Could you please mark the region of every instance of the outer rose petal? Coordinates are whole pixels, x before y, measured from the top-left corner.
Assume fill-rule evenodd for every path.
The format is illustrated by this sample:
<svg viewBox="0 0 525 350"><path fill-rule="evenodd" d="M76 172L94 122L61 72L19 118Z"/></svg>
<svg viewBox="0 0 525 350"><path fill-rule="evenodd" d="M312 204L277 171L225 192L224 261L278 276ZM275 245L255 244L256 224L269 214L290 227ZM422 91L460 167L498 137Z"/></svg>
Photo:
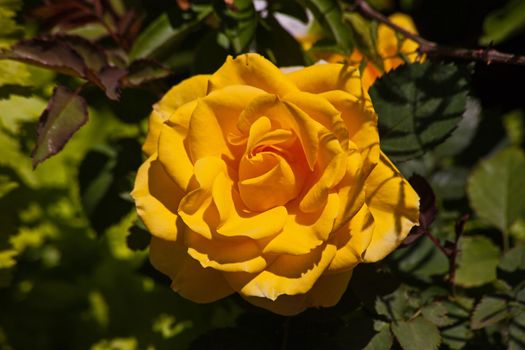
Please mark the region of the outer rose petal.
<svg viewBox="0 0 525 350"><path fill-rule="evenodd" d="M232 287L236 290L243 296L251 296L262 297L274 300L283 295L290 295L303 294L309 291L325 270L334 256L337 248L331 244L324 244L308 254L298 256L284 255L280 256L262 272L256 275L239 273L227 273L225 276Z"/></svg>
<svg viewBox="0 0 525 350"><path fill-rule="evenodd" d="M254 53L242 55L235 58L229 56L223 66L217 72L213 74L210 80L210 88L209 92L221 89L230 85L246 85L256 87L270 93L276 94L282 96L286 94L297 90L296 86L291 82L287 78L276 66L262 56Z"/></svg>
<svg viewBox="0 0 525 350"><path fill-rule="evenodd" d="M174 87L162 98L160 102L156 104L148 122L148 133L142 150L149 156L155 152L157 148L157 141L160 134L160 129L164 121L166 121L175 110L184 104L206 95L208 84L209 75L198 75L183 81Z"/></svg>
<svg viewBox="0 0 525 350"><path fill-rule="evenodd" d="M288 74L289 79L293 81L301 91L303 91L317 94L334 90L342 90L348 92L359 98L367 96L362 87L358 69L354 66L339 64L317 64Z"/></svg>
<svg viewBox="0 0 525 350"><path fill-rule="evenodd" d="M311 307L330 307L336 305L343 295L350 279L352 275L352 271L342 272L344 273L322 275L317 281L308 293L296 295L283 295L279 297L274 301L265 298L255 297L243 297L249 302L260 307L264 308L281 315L290 316L295 315Z"/></svg>
<svg viewBox="0 0 525 350"><path fill-rule="evenodd" d="M228 284L220 272L211 268L204 268L195 260L188 255L184 246L180 244L167 241L154 237L153 236L150 245L150 261L155 268L167 275L172 279L172 288L182 296L195 302L202 303L209 303L226 297L234 292Z"/></svg>
<svg viewBox="0 0 525 350"><path fill-rule="evenodd" d="M183 190L175 184L167 174L158 160L155 153L139 168L136 178L133 192L131 194L135 201L138 214L150 232L154 235L164 239L173 241L177 240L177 223L178 219L177 210L179 202L184 195Z"/></svg>
<svg viewBox="0 0 525 350"><path fill-rule="evenodd" d="M381 152L380 161L368 177L365 187L366 195L366 201L374 218L375 224L372 240L364 256L364 262L374 262L382 259L396 248L406 237L413 226L418 224L419 216L419 197L410 185L386 156Z"/></svg>

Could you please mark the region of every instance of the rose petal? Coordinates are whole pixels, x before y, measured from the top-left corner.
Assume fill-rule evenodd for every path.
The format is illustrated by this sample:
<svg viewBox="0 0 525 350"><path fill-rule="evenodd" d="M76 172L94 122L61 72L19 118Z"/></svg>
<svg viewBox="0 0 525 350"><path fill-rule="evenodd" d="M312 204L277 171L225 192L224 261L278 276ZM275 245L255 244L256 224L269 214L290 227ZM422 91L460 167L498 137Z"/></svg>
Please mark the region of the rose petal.
<svg viewBox="0 0 525 350"><path fill-rule="evenodd" d="M261 251L256 242L249 238L243 237L239 237L227 239L218 239L215 237L210 240L203 237L199 234L187 230L185 235L188 248L188 254L199 262L203 268L209 267L221 271L254 273L262 271L267 265L266 261L261 255Z"/></svg>
<svg viewBox="0 0 525 350"><path fill-rule="evenodd" d="M322 211L315 213L303 213L296 207L289 208L289 215L282 232L269 241L264 248L264 253L271 254L279 254L302 255L310 252L322 244L328 237L332 231L335 220L338 213L340 204L339 197L336 193L330 193L328 197L326 204Z"/></svg>
<svg viewBox="0 0 525 350"><path fill-rule="evenodd" d="M147 161L142 164L138 171L135 182L134 189L131 194L135 201L138 215L152 234L161 238L174 241L178 239L178 232L176 223L178 219L177 212L178 203L184 195L184 191L173 182L157 159L157 155L153 154Z"/></svg>
<svg viewBox="0 0 525 350"><path fill-rule="evenodd" d="M195 260L188 255L184 246L154 237L153 236L150 245L150 261L155 268L167 275L172 279L172 288L182 296L195 302L200 303L209 303L226 297L234 292L224 278L221 272L210 268L204 268Z"/></svg>
<svg viewBox="0 0 525 350"><path fill-rule="evenodd" d="M188 131L189 121L192 113L197 105L197 101L192 101L178 108L162 126L158 143L158 152L160 161L172 179L183 189L188 190L193 174L193 165L190 159L185 145L185 141Z"/></svg>
<svg viewBox="0 0 525 350"><path fill-rule="evenodd" d="M334 105L336 109L342 112L342 118L346 126L350 140L357 146L365 161L363 165L366 174L369 173L378 161L380 151L378 130L377 129L377 115L373 109L369 106L362 104L358 98L350 94L340 91L332 91L321 94L324 98Z"/></svg>
<svg viewBox="0 0 525 350"><path fill-rule="evenodd" d="M335 255L336 247L330 244L324 244L308 254L295 256L289 255L282 255L276 258L274 262L263 271L255 276L250 274L238 273L226 273L225 277L233 288L238 291L244 296L254 296L267 298L273 300L277 299L281 295L290 295L303 294L310 290L314 284L325 270Z"/></svg>
<svg viewBox="0 0 525 350"><path fill-rule="evenodd" d="M372 239L363 258L367 262L374 262L380 260L395 249L405 238L413 226L418 224L419 214L419 198L417 194L396 168L385 155L381 153L380 161L368 177L366 184L366 201L374 218L375 226Z"/></svg>
<svg viewBox="0 0 525 350"><path fill-rule="evenodd" d="M334 90L340 90L348 92L361 99L363 98L368 99L367 93L363 90L358 68L350 65L336 64L317 64L305 68L287 75L296 85L301 91L317 94Z"/></svg>
<svg viewBox="0 0 525 350"><path fill-rule="evenodd" d="M199 159L205 157L214 156L232 161L241 157L236 153L235 146L228 142L228 137L237 131L236 124L240 114L252 100L261 95L266 95L263 91L249 86L234 85L214 92L199 100L195 109L191 117L190 122L187 139L188 143L187 147L191 158L194 163Z"/></svg>
<svg viewBox="0 0 525 350"><path fill-rule="evenodd" d="M142 150L149 156L157 151L157 142L163 122L167 120L174 111L184 104L206 95L208 85L209 75L197 75L181 82L175 86L162 98L160 102L155 105L151 114L148 124L148 133Z"/></svg>
<svg viewBox="0 0 525 350"><path fill-rule="evenodd" d="M374 230L374 219L366 203L351 220L345 225L332 234L330 241L338 248L334 258L329 265L328 271L333 272L339 272L348 271L352 269L359 263L363 261L363 256L371 241Z"/></svg>
<svg viewBox="0 0 525 350"><path fill-rule="evenodd" d="M243 85L252 86L270 93L282 96L293 91L297 90L296 86L291 82L287 78L276 66L262 56L257 54L252 53L238 56L235 59L229 56L224 64L210 79L210 85L209 92L219 90L231 85Z"/></svg>

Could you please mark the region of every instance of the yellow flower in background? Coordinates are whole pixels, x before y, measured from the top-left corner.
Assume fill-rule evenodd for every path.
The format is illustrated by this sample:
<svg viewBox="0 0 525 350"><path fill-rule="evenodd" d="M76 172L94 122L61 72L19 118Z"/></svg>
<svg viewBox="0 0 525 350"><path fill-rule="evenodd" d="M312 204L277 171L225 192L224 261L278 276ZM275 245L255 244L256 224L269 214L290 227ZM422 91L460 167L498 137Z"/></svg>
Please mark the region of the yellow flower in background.
<svg viewBox="0 0 525 350"><path fill-rule="evenodd" d="M238 292L248 302L284 315L296 314L309 307L328 307L336 304L346 289L354 268L358 263L378 261L395 249L419 220L419 197L395 167L380 150L376 115L362 87L358 70L353 66L338 64L320 64L286 74L257 53L230 58L214 75L193 77L172 88L154 108L144 149L148 158L138 171L133 194L139 216L152 234L149 259L156 268L171 278L173 289L184 297L199 303L208 303Z"/></svg>
<svg viewBox="0 0 525 350"><path fill-rule="evenodd" d="M377 31L376 48L379 55L382 59L385 73L405 63L401 55L405 56L409 62L414 62L422 58L418 56L417 51L419 47L417 43L409 39L402 38L400 42L400 36L392 29L384 24L379 24ZM334 53L316 53L315 56L320 59L323 59L331 63L341 63L346 61L354 65L359 66L364 57L358 50L355 50L350 57L346 57L340 54ZM375 80L384 73L371 62L368 62L362 74L363 85L366 91L373 84ZM401 13L396 13L389 17L390 21L408 31L417 34L417 30L411 17ZM303 44L305 50L311 48L316 39L315 35L310 34L299 39Z"/></svg>

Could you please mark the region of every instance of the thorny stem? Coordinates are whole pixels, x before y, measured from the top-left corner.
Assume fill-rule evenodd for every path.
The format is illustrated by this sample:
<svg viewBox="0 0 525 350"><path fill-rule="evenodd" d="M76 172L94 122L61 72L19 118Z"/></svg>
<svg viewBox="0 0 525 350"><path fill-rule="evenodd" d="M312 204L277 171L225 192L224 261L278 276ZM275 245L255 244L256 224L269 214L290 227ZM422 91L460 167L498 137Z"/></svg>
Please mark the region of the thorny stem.
<svg viewBox="0 0 525 350"><path fill-rule="evenodd" d="M391 21L385 16L371 7L365 0L355 0L355 4L347 9L350 11L357 11L365 16L378 21L388 26L405 37L415 42L419 45L418 53L433 56L453 58L458 58L466 60L483 62L487 64L496 63L520 65L525 65L525 56L521 56L512 54L504 53L492 48L468 49L440 45L432 41L426 39L414 33L410 32Z"/></svg>

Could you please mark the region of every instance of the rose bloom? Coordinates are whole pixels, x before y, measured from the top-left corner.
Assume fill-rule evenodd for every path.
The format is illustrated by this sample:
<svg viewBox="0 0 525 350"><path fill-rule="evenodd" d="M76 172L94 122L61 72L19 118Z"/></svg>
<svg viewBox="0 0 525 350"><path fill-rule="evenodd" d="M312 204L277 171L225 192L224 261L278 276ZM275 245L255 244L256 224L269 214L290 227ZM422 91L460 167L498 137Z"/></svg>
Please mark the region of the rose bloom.
<svg viewBox="0 0 525 350"><path fill-rule="evenodd" d="M149 121L149 132L143 148L148 158L138 171L133 192L138 214L152 235L150 257L153 266L171 278L173 289L184 297L199 303L209 303L237 292L249 302L283 315L296 314L309 307L326 307L335 305L343 294L357 263L378 261L395 249L419 220L419 198L407 181L380 150L376 114L362 86L358 70L354 67L340 64L320 64L286 74L258 54L247 54L228 59L217 72L209 76L195 76L172 88L154 108Z"/></svg>
<svg viewBox="0 0 525 350"><path fill-rule="evenodd" d="M424 57L418 55L417 51L419 47L417 43L409 39L403 39L400 41L396 32L385 24L380 23L377 30L376 45L377 54L382 58L384 73L388 72L396 68L405 63L404 56L408 62L424 61ZM313 55L318 59L322 59L332 63L342 63L346 62L357 67L360 65L364 57L358 50L354 50L350 56L346 57L338 53L324 52L318 52ZM366 91L383 73L383 71L373 63L368 61L362 73L362 83ZM388 17L390 21L411 33L418 34L417 29L411 17L401 13L396 13ZM312 47L319 38L316 34L299 37L298 40L303 44L303 48L306 50Z"/></svg>

